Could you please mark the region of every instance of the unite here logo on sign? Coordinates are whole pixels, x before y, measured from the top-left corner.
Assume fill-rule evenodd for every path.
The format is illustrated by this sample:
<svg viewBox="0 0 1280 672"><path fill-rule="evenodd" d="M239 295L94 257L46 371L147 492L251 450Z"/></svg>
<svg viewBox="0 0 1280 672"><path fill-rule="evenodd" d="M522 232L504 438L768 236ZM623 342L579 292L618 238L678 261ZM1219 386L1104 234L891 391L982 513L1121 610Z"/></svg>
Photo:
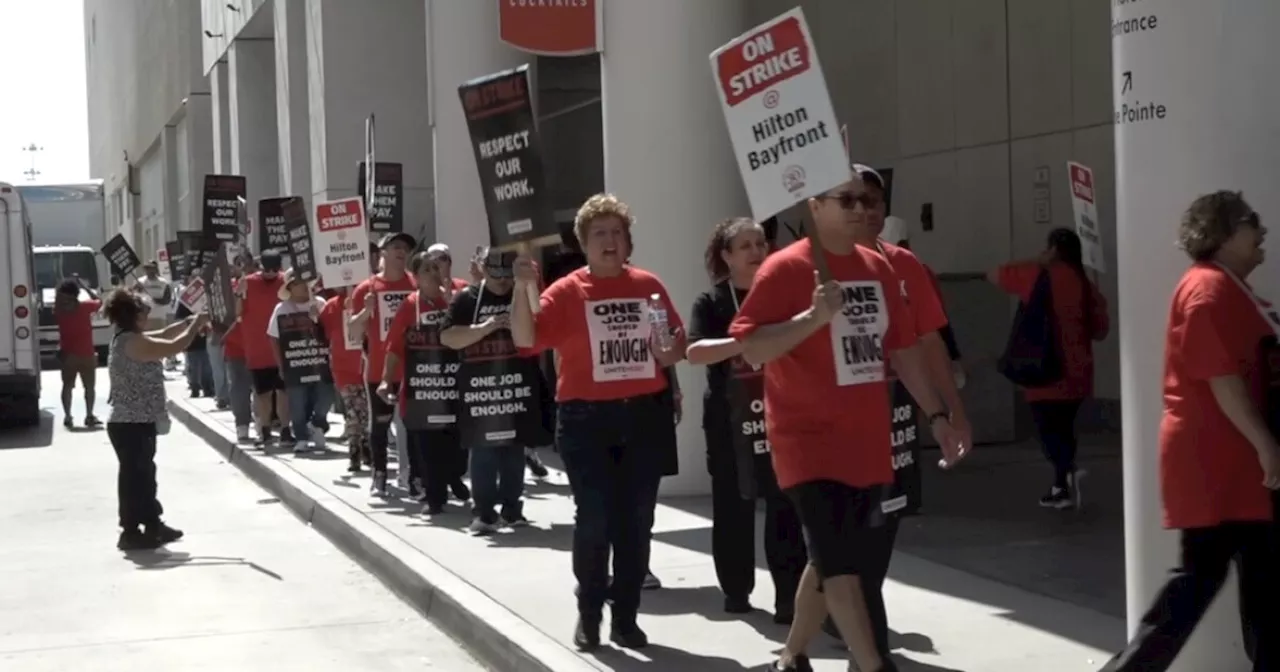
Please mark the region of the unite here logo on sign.
<svg viewBox="0 0 1280 672"><path fill-rule="evenodd" d="M368 233L363 201L358 196L319 204L316 209L317 213L313 227L313 243L318 271L323 285L330 288L352 286L367 277L369 268Z"/></svg>
<svg viewBox="0 0 1280 672"><path fill-rule="evenodd" d="M1071 191L1075 229L1081 241L1083 264L1099 273L1106 273L1106 268L1101 241L1096 205L1093 171L1082 164L1074 162L1068 162L1068 169Z"/></svg>
<svg viewBox="0 0 1280 672"><path fill-rule="evenodd" d="M710 58L715 84L755 219L765 220L796 203L840 185L851 179L849 163L811 36L801 9L796 8L745 34L712 53Z"/></svg>

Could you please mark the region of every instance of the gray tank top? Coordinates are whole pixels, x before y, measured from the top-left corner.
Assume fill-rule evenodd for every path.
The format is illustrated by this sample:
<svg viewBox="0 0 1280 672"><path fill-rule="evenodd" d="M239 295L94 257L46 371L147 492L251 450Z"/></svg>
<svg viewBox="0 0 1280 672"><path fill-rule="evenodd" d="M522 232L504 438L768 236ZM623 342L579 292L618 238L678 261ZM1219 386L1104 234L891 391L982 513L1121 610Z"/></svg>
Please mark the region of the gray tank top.
<svg viewBox="0 0 1280 672"><path fill-rule="evenodd" d="M142 362L129 357L125 345L139 334L133 332L117 331L110 346L108 363L111 409L109 422L120 423L154 423L167 419L165 381L162 362Z"/></svg>

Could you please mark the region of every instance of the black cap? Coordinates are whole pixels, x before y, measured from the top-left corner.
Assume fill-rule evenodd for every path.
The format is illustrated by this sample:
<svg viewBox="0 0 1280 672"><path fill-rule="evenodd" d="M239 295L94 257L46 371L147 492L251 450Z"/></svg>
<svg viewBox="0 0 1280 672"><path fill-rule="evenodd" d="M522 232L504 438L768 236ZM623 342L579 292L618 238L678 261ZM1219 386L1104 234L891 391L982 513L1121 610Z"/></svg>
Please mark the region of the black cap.
<svg viewBox="0 0 1280 672"><path fill-rule="evenodd" d="M384 249L394 242L399 241L403 242L412 250L417 247L417 240L411 235L404 232L388 233L380 239L378 245L378 249Z"/></svg>
<svg viewBox="0 0 1280 672"><path fill-rule="evenodd" d="M863 164L855 163L851 165L851 170L865 183L871 183L878 187L883 191L885 187L885 183L883 177L875 169Z"/></svg>
<svg viewBox="0 0 1280 672"><path fill-rule="evenodd" d="M282 267L282 258L280 252L274 249L269 249L263 251L260 257L260 265L263 270L269 272L279 272Z"/></svg>

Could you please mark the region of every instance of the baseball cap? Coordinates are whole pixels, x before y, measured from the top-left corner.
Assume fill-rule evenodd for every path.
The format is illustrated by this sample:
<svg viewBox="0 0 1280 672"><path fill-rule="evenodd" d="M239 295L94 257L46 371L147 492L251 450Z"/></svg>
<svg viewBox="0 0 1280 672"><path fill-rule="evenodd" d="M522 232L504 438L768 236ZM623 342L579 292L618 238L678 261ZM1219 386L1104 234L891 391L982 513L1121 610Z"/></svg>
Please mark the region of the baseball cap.
<svg viewBox="0 0 1280 672"><path fill-rule="evenodd" d="M378 249L384 249L393 243L398 241L405 243L411 250L417 247L417 241L412 235L402 232L390 233L384 236L378 241Z"/></svg>
<svg viewBox="0 0 1280 672"><path fill-rule="evenodd" d="M441 255L446 258L451 259L451 255L450 248L445 243L434 243L428 247L426 251L429 253L437 255Z"/></svg>
<svg viewBox="0 0 1280 672"><path fill-rule="evenodd" d="M866 165L858 163L853 163L850 168L857 176L865 182L870 182L874 184L883 191L885 187L885 182L881 175L874 169Z"/></svg>
<svg viewBox="0 0 1280 672"><path fill-rule="evenodd" d="M263 271L270 272L280 272L282 265L282 258L280 252L274 249L269 249L262 252L260 259L260 265Z"/></svg>
<svg viewBox="0 0 1280 672"><path fill-rule="evenodd" d="M879 237L886 242L896 245L900 245L909 240L909 233L906 221L899 217L895 216L889 216L884 218L884 227Z"/></svg>

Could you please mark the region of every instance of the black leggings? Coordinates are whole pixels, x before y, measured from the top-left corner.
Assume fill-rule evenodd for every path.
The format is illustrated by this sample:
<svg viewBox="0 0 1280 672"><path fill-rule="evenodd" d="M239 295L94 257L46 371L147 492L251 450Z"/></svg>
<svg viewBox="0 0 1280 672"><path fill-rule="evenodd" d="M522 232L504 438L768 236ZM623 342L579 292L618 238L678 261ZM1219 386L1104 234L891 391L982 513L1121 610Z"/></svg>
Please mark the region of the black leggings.
<svg viewBox="0 0 1280 672"><path fill-rule="evenodd" d="M388 449L390 441L389 433L397 408L388 404L377 393L378 383L368 383L366 387L369 407L369 442L372 466L375 472L387 473L388 467ZM403 469L411 469L411 465L399 465Z"/></svg>
<svg viewBox="0 0 1280 672"><path fill-rule="evenodd" d="M1030 402L1030 407L1039 435L1044 452L1054 469L1054 486L1067 488L1069 475L1076 471L1077 439L1075 427L1076 420L1082 400L1046 400Z"/></svg>
<svg viewBox="0 0 1280 672"><path fill-rule="evenodd" d="M108 422L107 434L117 456L119 464L117 483L119 516L119 526L125 530L134 530L141 526L154 526L159 523L163 510L157 498L157 489L155 457L157 441L157 429L155 423L120 423Z"/></svg>

